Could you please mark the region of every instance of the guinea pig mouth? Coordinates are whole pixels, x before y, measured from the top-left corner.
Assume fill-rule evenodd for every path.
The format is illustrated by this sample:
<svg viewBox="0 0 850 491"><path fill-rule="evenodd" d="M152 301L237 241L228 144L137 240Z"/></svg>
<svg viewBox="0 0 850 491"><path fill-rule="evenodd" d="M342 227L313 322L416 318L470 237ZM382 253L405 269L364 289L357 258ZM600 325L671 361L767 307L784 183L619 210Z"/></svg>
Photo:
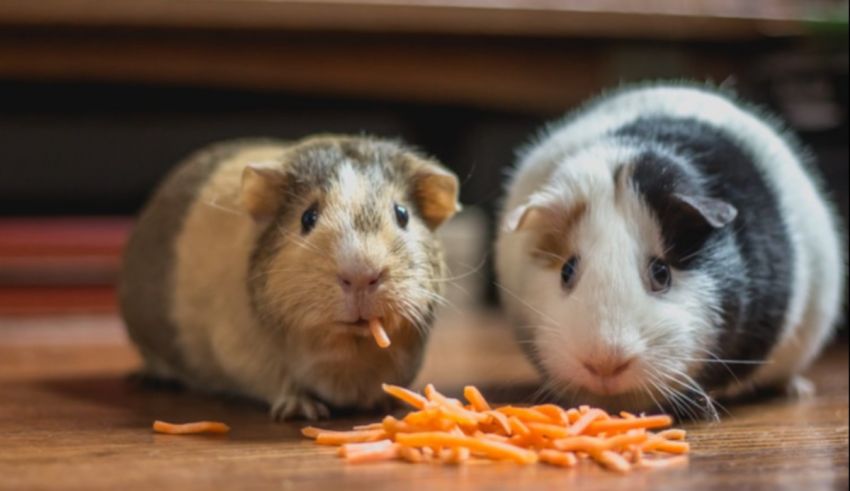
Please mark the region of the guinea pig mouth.
<svg viewBox="0 0 850 491"><path fill-rule="evenodd" d="M367 337L371 337L370 321L363 318L361 318L355 321L341 321L337 323L344 332L358 336Z"/></svg>
<svg viewBox="0 0 850 491"><path fill-rule="evenodd" d="M362 329L369 330L369 321L361 318L356 321L350 322L341 322L341 324L347 327L358 329Z"/></svg>

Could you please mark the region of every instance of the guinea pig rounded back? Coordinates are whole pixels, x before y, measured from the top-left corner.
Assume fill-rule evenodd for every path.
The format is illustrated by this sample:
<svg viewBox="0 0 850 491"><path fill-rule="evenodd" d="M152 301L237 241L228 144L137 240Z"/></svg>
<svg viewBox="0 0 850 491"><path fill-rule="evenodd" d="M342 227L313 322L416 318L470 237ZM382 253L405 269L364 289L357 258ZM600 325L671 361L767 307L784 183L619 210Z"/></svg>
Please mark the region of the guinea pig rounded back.
<svg viewBox="0 0 850 491"><path fill-rule="evenodd" d="M805 155L767 119L725 96L704 87L662 84L627 88L599 98L551 128L525 152L510 183L496 255L502 297L523 347L544 376L544 391L597 404L643 410L659 407L690 417L716 417L712 398L735 395L764 386L806 387L799 377L831 334L843 296L844 249L831 210L805 167Z"/></svg>
<svg viewBox="0 0 850 491"><path fill-rule="evenodd" d="M408 384L416 374L440 294L444 269L442 254L434 231L457 210L458 179L441 165L396 142L377 139L327 135L290 143L269 140L245 141L215 146L190 158L163 183L142 214L127 251L121 291L122 307L130 334L142 352L148 371L157 376L175 378L200 389L241 394L269 402L275 418L327 416L327 406L371 407L383 400L381 382ZM381 350L369 335L369 320L380 319L393 343Z"/></svg>

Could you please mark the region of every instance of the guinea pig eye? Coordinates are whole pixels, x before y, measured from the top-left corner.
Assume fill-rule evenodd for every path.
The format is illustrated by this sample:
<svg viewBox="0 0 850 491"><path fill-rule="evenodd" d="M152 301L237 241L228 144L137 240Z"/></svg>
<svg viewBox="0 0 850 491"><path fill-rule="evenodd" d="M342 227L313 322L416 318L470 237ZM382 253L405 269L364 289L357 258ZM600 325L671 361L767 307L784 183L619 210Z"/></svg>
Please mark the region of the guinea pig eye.
<svg viewBox="0 0 850 491"><path fill-rule="evenodd" d="M316 205L314 204L309 207L302 215L301 219L302 231L305 234L310 232L315 226L317 222L319 217L319 213Z"/></svg>
<svg viewBox="0 0 850 491"><path fill-rule="evenodd" d="M571 289L574 287L577 280L577 271L579 262L579 258L576 256L571 256L563 266L561 272L561 279L563 288L567 289Z"/></svg>
<svg viewBox="0 0 850 491"><path fill-rule="evenodd" d="M660 258L651 258L649 266L650 285L652 291L656 293L662 293L668 291L671 285L672 279L672 273L668 264Z"/></svg>
<svg viewBox="0 0 850 491"><path fill-rule="evenodd" d="M397 223L402 229L406 228L409 221L409 213L406 207L398 204L394 204L394 211Z"/></svg>

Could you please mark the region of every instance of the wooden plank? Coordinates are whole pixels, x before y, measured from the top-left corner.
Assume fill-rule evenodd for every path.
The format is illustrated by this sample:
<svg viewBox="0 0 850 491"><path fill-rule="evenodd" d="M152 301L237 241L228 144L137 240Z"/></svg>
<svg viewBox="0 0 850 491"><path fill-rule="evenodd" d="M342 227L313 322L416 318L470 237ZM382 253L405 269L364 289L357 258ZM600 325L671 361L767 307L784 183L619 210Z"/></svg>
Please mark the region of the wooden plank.
<svg viewBox="0 0 850 491"><path fill-rule="evenodd" d="M519 43L489 39L395 37L312 35L242 35L224 36L220 33L206 33L91 31L58 33L39 31L0 35L0 77L23 79L148 83L281 91L309 94L466 105L489 108L558 114L604 87L616 84L628 75L628 67L619 66L624 57L618 50L584 42L553 42L527 40ZM659 72L722 81L749 60L707 50L671 56L672 63L659 68ZM657 57L670 52L656 49L643 55Z"/></svg>
<svg viewBox="0 0 850 491"><path fill-rule="evenodd" d="M105 2L86 0L4 0L0 5L0 24L19 25L108 26L250 29L323 30L358 32L390 32L527 36L556 36L631 37L665 39L755 39L767 36L798 36L806 33L805 24L819 21L818 11L803 2L784 0L770 0L755 2L727 2L662 0L650 2L563 0L341 0L116 0Z"/></svg>

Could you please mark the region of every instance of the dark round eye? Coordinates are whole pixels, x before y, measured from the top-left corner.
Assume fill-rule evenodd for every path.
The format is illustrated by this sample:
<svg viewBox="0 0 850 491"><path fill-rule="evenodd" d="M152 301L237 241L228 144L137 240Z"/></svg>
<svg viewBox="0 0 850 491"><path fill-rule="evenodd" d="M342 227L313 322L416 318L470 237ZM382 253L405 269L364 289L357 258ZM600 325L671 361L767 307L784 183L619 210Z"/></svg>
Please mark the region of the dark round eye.
<svg viewBox="0 0 850 491"><path fill-rule="evenodd" d="M315 226L318 220L319 216L317 205L314 204L307 209L302 215L301 219L302 231L305 234L310 232Z"/></svg>
<svg viewBox="0 0 850 491"><path fill-rule="evenodd" d="M577 256L571 256L562 267L561 274L562 286L566 289L572 289L575 285L577 278L579 259Z"/></svg>
<svg viewBox="0 0 850 491"><path fill-rule="evenodd" d="M395 216L398 224L402 229L406 228L409 221L409 212L406 207L398 204L394 204L394 210Z"/></svg>
<svg viewBox="0 0 850 491"><path fill-rule="evenodd" d="M649 266L650 286L652 291L658 293L663 293L669 290L672 280L672 273L669 265L663 260L657 257L651 259Z"/></svg>

